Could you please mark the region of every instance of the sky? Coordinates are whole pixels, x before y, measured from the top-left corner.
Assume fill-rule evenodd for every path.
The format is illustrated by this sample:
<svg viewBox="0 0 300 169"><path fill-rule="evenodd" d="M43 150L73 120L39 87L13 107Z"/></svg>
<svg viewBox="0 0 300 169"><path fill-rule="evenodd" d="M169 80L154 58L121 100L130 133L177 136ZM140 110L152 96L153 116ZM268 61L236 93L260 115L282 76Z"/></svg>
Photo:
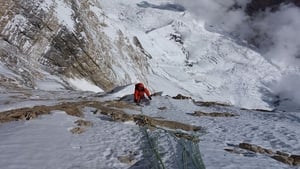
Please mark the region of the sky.
<svg viewBox="0 0 300 169"><path fill-rule="evenodd" d="M300 18L299 20L300 12L300 8L299 8L292 4L282 4L277 11L271 13L270 9L256 13L255 17L251 17L244 12L247 4L251 0L187 0L183 1L179 0L175 0L175 2L184 6L187 10L195 15L198 19L205 20L206 23L210 25L215 25L240 40L245 40L250 43L254 43L257 48L257 51L260 53L272 63L284 70L293 67L300 67ZM290 97L300 101L300 93L291 91L297 91L300 83L299 76L287 73L287 75L283 75L282 79L270 87L277 94L284 94L285 96L289 95ZM240 8L236 9L232 9L232 7L236 2Z"/></svg>

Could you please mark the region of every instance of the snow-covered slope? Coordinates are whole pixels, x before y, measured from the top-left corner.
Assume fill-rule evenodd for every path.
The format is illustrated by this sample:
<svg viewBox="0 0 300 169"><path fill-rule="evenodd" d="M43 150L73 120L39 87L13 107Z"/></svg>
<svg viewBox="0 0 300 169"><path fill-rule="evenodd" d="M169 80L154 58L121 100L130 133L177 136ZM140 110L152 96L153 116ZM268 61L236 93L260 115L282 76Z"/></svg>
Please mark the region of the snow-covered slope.
<svg viewBox="0 0 300 169"><path fill-rule="evenodd" d="M80 107L84 117L75 117L67 115L59 106L49 115L40 116L36 119L6 123L0 125L0 152L0 163L2 168L12 169L21 168L27 169L44 167L50 169L83 168L92 169L99 168L103 169L122 168L155 168L178 169L183 168L202 169L204 164L206 169L216 169L223 168L234 169L247 168L251 169L296 168L272 159L270 154L261 154L237 148L240 143L249 143L267 148L274 152L279 151L294 154L299 154L299 139L300 134L298 128L300 121L299 113L293 112L267 112L244 110L239 108L214 105L208 107L189 100L175 100L168 96L154 96L149 106L140 107L134 106L129 102L111 101L119 96L129 95L134 88L132 84L117 92L103 97L85 96L86 100L99 102L103 106L98 107L91 104ZM136 114L137 117L146 116L161 121L154 126L148 125L143 126L142 122L134 121L138 124L128 120L127 116ZM87 121L92 124L88 126L80 125L85 131L80 134L72 134L70 131L79 126L75 124L77 120ZM74 98L73 102L81 103L80 93L73 93L69 99ZM49 97L48 101L64 102L68 98L60 98L57 94L57 98ZM201 126L201 131L189 131L185 126ZM208 113L204 116L191 116L195 111ZM220 117L210 117L209 113L219 113ZM42 97L45 93L36 91L35 96ZM109 113L106 106L112 106L113 112ZM125 111L127 115L117 114L118 111ZM228 113L234 116L221 116ZM224 151L231 148L232 152ZM110 101L102 102L109 98ZM16 104L11 102L11 106Z"/></svg>
<svg viewBox="0 0 300 169"><path fill-rule="evenodd" d="M33 0L29 3L8 1L4 3L1 19L1 43L13 46L17 54L13 56L6 56L1 59L2 65L22 77L19 81L26 81L30 80L30 84L23 83L26 87L44 89L49 89L49 85L43 85L50 80L58 89L82 89L82 84L91 85L90 90L95 91L108 91L115 87L143 81L153 92L162 91L167 95L175 95L179 93L189 95L198 100L217 101L247 108L274 109L274 96L269 85L278 81L285 72L299 74L299 69L291 69L285 70L275 66L245 42L232 38L227 34L218 33L223 28L207 25L205 21L197 19L187 10L182 6L168 0L157 1L153 0L146 1L134 0L129 1L113 0L109 1L99 0L92 0L83 2L75 1L64 1L58 0L52 1L44 0L37 3ZM12 66L6 65L15 63L8 57L13 57L28 63L31 67L28 71L42 70L53 76L49 80L48 75L41 80L34 75L27 78ZM9 51L11 47L3 47L2 51ZM19 63L19 68L24 64Z"/></svg>
<svg viewBox="0 0 300 169"><path fill-rule="evenodd" d="M247 43L223 33L221 27L216 27L196 18L182 6L170 0L132 0L128 1L120 0L27 0L19 1L7 0L0 3L0 167L6 169L33 168L62 169L87 168L114 169L118 168L135 169L155 168L178 169L184 168L199 169L234 169L247 168L252 169L295 168L299 167L300 137L299 129L300 118L298 109L287 99L283 101L288 104L279 106L283 111L275 109L271 112L265 110L274 108L274 82L278 81L287 74L300 75L300 69L296 67L282 68L275 66ZM154 95L150 105L134 105L132 97L135 82L144 82L151 92L163 92L163 96ZM194 99L176 100L171 97L180 93Z"/></svg>
<svg viewBox="0 0 300 169"><path fill-rule="evenodd" d="M124 32L129 36L136 36L147 53L151 54L151 58L149 61L152 71L148 76L149 86L155 91L164 91L164 94L174 95L180 93L190 95L197 99L225 102L231 104L248 108L263 108L268 109L272 100L268 84L280 79L282 71L273 65L261 55L253 50L245 43L227 36L208 30L213 30L213 28L206 25L204 21L197 20L187 11L181 6L168 1L142 1L131 1L121 2L117 0L111 1L100 1L106 14L111 23L117 25L123 25ZM166 8L166 4L171 4L178 7L178 8ZM175 10L179 8L183 10Z"/></svg>

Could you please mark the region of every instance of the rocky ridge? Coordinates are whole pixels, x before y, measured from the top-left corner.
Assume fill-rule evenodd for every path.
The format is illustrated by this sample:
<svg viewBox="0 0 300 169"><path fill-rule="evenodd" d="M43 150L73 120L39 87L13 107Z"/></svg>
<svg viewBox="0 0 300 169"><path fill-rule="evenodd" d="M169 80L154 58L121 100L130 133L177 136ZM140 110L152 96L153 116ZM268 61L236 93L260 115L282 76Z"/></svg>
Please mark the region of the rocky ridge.
<svg viewBox="0 0 300 169"><path fill-rule="evenodd" d="M14 1L10 0L1 2L0 24L1 40L1 44L7 44L1 47L1 61L8 65L15 64L20 64L21 68L25 64L20 62L16 63L17 60L23 60L29 65L58 76L66 82L70 78L85 79L105 90L110 90L118 84L128 84L135 78L142 78L144 74L148 72L147 58L140 46L135 46L136 38L128 37L119 29L117 29L106 23L107 18L101 10L101 5L96 1L73 1L75 0L61 1L61 0L50 2L43 0L37 2L33 0L27 1ZM36 76L31 73L27 73L26 77L29 78L24 85L31 88L34 86ZM108 27L114 31L115 38L113 38L104 31ZM59 18L60 12L63 12L64 18ZM9 68L19 74L21 73L11 67ZM128 65L124 64L124 60L128 61ZM129 73L135 71L135 76ZM23 77L20 81L24 81ZM130 66L130 72L128 70Z"/></svg>

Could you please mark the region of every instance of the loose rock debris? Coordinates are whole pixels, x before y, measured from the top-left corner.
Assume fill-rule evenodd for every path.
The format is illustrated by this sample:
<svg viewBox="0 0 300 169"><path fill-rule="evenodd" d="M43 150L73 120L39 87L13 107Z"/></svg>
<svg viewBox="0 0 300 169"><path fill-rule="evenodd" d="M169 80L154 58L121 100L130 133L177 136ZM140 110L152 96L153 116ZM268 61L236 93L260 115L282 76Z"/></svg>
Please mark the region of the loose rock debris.
<svg viewBox="0 0 300 169"><path fill-rule="evenodd" d="M80 120L75 121L74 123L77 124L78 127L76 127L70 130L70 132L72 132L74 134L80 134L86 131L87 129L87 127L89 127L93 126L93 123L92 122L80 119Z"/></svg>
<svg viewBox="0 0 300 169"><path fill-rule="evenodd" d="M246 150L251 152L268 155L270 157L276 160L289 165L294 166L300 166L300 155L295 155L282 152L278 151L274 151L270 149L263 148L263 147L252 144L246 143L241 143L234 148L233 149L229 148L223 149L228 152L240 154L238 148Z"/></svg>
<svg viewBox="0 0 300 169"><path fill-rule="evenodd" d="M162 127L174 130L180 129L186 131L195 131L206 130L199 126L195 126L183 123L161 119L144 115L138 114L128 114L120 109L132 109L136 110L136 107L126 102L120 101L109 101L105 102L91 101L82 101L80 102L66 102L51 106L46 106L44 105L40 106L36 106L29 108L24 108L6 111L0 113L0 123L22 120L30 120L36 118L41 115L51 114L51 111L58 110L64 111L69 115L80 117L83 117L82 108L87 107L93 107L97 109L94 113L98 113L109 116L113 121L123 121L121 122L130 121L134 121L137 125L144 126L148 126L152 128L158 128ZM74 122L78 125L70 131L73 133L80 134L87 130L86 127L90 127L93 125L92 122L86 121L81 119ZM188 134L182 133L176 133L175 136L183 138L190 140L196 140L193 136Z"/></svg>
<svg viewBox="0 0 300 169"><path fill-rule="evenodd" d="M179 94L176 96L172 97L173 99L182 100L189 99L193 99L190 97Z"/></svg>
<svg viewBox="0 0 300 169"><path fill-rule="evenodd" d="M74 123L78 125L79 126L89 127L93 126L93 123L92 122L80 119L80 120L75 121Z"/></svg>
<svg viewBox="0 0 300 169"><path fill-rule="evenodd" d="M158 107L159 110L166 110L168 108L164 106L165 107Z"/></svg>
<svg viewBox="0 0 300 169"><path fill-rule="evenodd" d="M193 113L189 115L196 116L200 116L198 117L202 116L217 117L233 117L238 116L238 115L231 113L226 112L222 113L214 112L209 113L198 111L196 111Z"/></svg>
<svg viewBox="0 0 300 169"><path fill-rule="evenodd" d="M210 107L217 106L228 107L232 105L230 105L225 103L211 102L196 101L194 101L194 104L199 106Z"/></svg>
<svg viewBox="0 0 300 169"><path fill-rule="evenodd" d="M86 131L86 129L82 127L76 127L70 130L70 132L74 134L80 134Z"/></svg>
<svg viewBox="0 0 300 169"><path fill-rule="evenodd" d="M41 115L51 114L51 111L58 110L60 110L66 112L67 114L72 116L83 117L83 115L81 109L84 106L88 105L91 102L66 102L51 106L40 105L42 106L36 106L28 108L23 108L6 111L0 113L0 123L11 122L9 121L29 120L34 119Z"/></svg>

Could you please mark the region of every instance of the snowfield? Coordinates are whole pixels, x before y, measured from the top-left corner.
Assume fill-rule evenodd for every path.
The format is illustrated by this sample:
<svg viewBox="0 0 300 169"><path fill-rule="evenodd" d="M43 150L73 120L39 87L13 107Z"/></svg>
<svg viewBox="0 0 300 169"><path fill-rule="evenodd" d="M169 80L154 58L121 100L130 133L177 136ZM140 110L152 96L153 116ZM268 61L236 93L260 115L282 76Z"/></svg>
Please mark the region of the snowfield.
<svg viewBox="0 0 300 169"><path fill-rule="evenodd" d="M182 6L171 1L165 0L158 2L154 0L143 1L137 0L126 1L114 0L109 1L99 0L92 0L85 4L81 4L84 9L89 11L94 18L92 23L101 21L102 28L96 29L92 26L86 26L87 32L81 31L75 33L81 38L86 39L88 34L97 48L101 47L100 33L112 44L108 46L111 58L107 58L111 64L108 68L113 70L107 76L121 85L125 85L142 81L153 91L164 91L164 95L175 95L179 93L191 96L197 100L210 101L216 101L246 108L273 110L276 105L278 91L274 90L274 84L281 81L288 74L300 75L300 69L292 66L285 68L277 66L260 54L258 50L241 39L236 39L223 32L221 27L206 24L205 20L200 20ZM46 12L54 11L59 23L71 32L74 32L78 20L73 20L75 14L70 3L60 0L52 1L46 0L38 3L36 7ZM38 70L45 78L46 83L52 83L55 89L70 88L82 90L84 88L75 84L84 84L78 81L87 81L86 85L90 85L90 91L100 92L105 89L92 85L91 78L79 77L68 78L63 76L56 79L52 77L48 80L48 76ZM13 35L24 28L29 21L24 15L17 15L9 21L4 30L3 34L12 35L10 41L14 44L19 44ZM31 86L40 89L49 88L38 75L32 75ZM23 81L27 73L19 72L15 75L24 74L20 77ZM119 50L128 47L125 53ZM30 59L27 68L31 69ZM99 62L104 62L100 55ZM47 53L47 49L41 53ZM32 57L40 58L40 55Z"/></svg>
<svg viewBox="0 0 300 169"><path fill-rule="evenodd" d="M273 150L294 154L300 154L300 133L298 129L300 121L300 115L296 112L266 112L240 109L236 107L217 105L205 106L191 100L177 100L167 96L154 96L151 105L142 107L133 105L131 101L125 102L125 107L113 108L134 115L145 115L162 121L155 129L148 126L139 126L132 121L125 122L113 120L112 116L106 115L100 112L105 110L90 106L82 107L83 117L70 116L60 110L53 110L50 115L44 115L28 121L18 121L0 124L0 149L1 153L0 163L3 168L11 169L22 168L65 168L140 168L168 168L172 169L181 168L205 168L209 169L224 168L236 169L243 168L255 169L296 168L270 158L271 155L257 153L236 147L241 143L249 143ZM73 93L72 98L78 98L77 101L86 100L104 102L104 100L119 100L120 96L130 95L135 85L130 85L114 93L96 96L90 94L80 98L81 93ZM167 128L165 124L167 120L202 128L198 131L186 131L177 124L178 129ZM77 128L74 122L80 119L91 122L91 126L84 128L84 132L80 134L71 134L72 128ZM229 113L235 116L224 117L191 116L196 111L211 113ZM184 133L199 139L200 143L180 137L175 137L173 132ZM224 150L229 148L236 150L235 154ZM64 102L60 99L56 98L57 102ZM36 97L40 94L36 91ZM40 92L41 96L45 93Z"/></svg>
<svg viewBox="0 0 300 169"><path fill-rule="evenodd" d="M147 78L149 86L156 91L164 91L165 94L174 95L178 93L186 94L205 101L218 101L242 107L249 108L272 109L272 91L269 87L269 84L279 80L284 71L275 66L261 55L253 50L245 43L222 34L213 31L215 27L204 24L205 22L197 19L187 11L178 10L163 9L164 5L171 2L167 1L142 1L131 1L121 2L118 0L110 1L99 1L108 17L106 21L112 25L124 25L118 27L129 36L137 37L145 51L151 55L150 64L152 72ZM111 35L112 38L116 36Z"/></svg>

